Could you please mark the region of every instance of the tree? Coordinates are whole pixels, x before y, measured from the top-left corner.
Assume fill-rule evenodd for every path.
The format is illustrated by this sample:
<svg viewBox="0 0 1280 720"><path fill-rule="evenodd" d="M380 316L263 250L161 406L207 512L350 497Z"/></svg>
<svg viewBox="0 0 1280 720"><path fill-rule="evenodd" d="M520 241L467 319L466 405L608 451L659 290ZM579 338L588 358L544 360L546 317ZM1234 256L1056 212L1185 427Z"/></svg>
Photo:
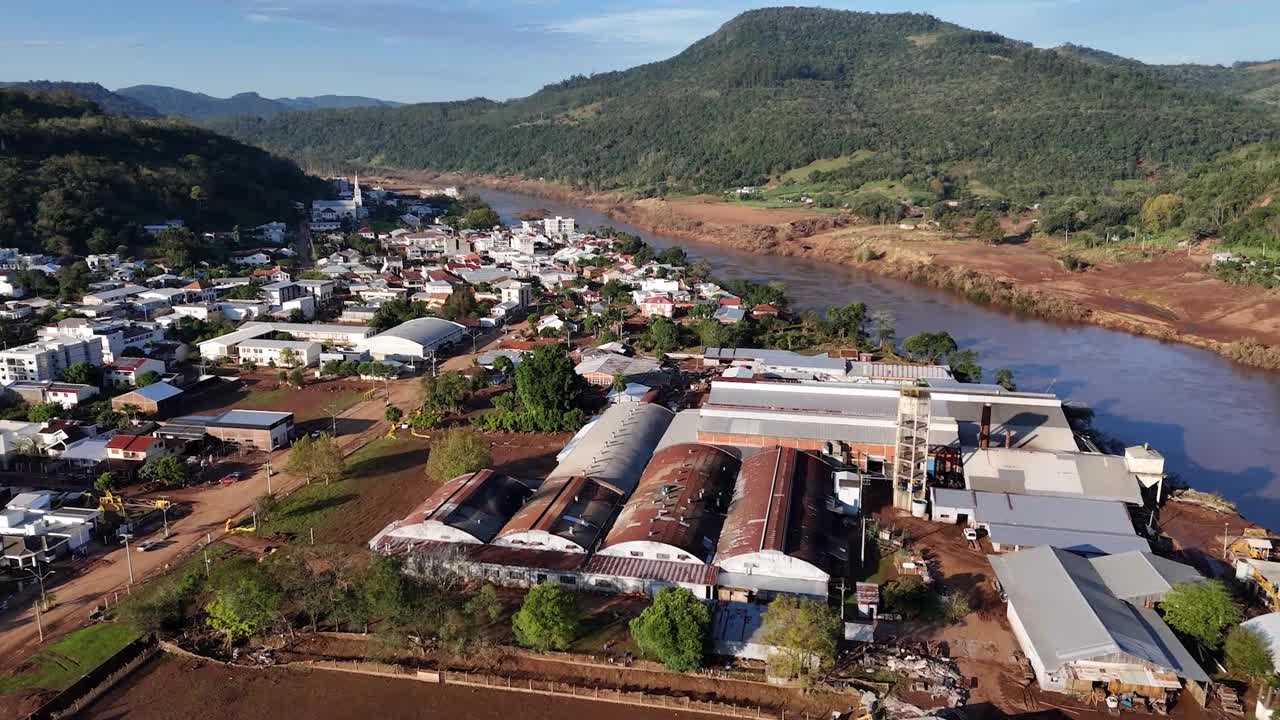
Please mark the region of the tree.
<svg viewBox="0 0 1280 720"><path fill-rule="evenodd" d="M189 194L190 199L198 203L203 203L209 198L205 190L199 184L191 187Z"/></svg>
<svg viewBox="0 0 1280 720"><path fill-rule="evenodd" d="M190 249L195 245L191 230L185 227L170 227L159 233L154 246L157 255L169 268L174 269L188 266L191 261Z"/></svg>
<svg viewBox="0 0 1280 720"><path fill-rule="evenodd" d="M125 419L123 414L111 408L109 404L104 404L103 407L96 411L93 416L93 422L103 431L115 429L119 428L124 423Z"/></svg>
<svg viewBox="0 0 1280 720"><path fill-rule="evenodd" d="M333 438L328 434L323 434L314 439L308 436L300 437L291 447L286 466L291 473L305 477L308 483L317 480L322 480L327 484L336 479L340 478L345 470L345 459Z"/></svg>
<svg viewBox="0 0 1280 720"><path fill-rule="evenodd" d="M774 677L799 679L807 684L834 662L838 638L842 628L842 622L838 614L824 603L781 595L771 602L764 614L760 641L775 648L768 658L768 673Z"/></svg>
<svg viewBox="0 0 1280 720"><path fill-rule="evenodd" d="M1015 380L1013 370L1006 368L1002 368L995 371L994 378L994 383L1011 392L1017 392L1017 385Z"/></svg>
<svg viewBox="0 0 1280 720"><path fill-rule="evenodd" d="M907 338L902 342L903 349L918 359L925 359L935 364L958 349L956 342L947 331L937 331L935 332L921 332Z"/></svg>
<svg viewBox="0 0 1280 720"><path fill-rule="evenodd" d="M431 446L426 466L426 474L440 481L446 481L453 478L487 468L493 463L487 442L478 434L468 429L454 428L443 433Z"/></svg>
<svg viewBox="0 0 1280 720"><path fill-rule="evenodd" d="M627 386L626 377L621 373L617 373L612 377L611 390L615 393L621 394L621 393L625 392Z"/></svg>
<svg viewBox="0 0 1280 720"><path fill-rule="evenodd" d="M1274 656L1267 639L1255 629L1237 624L1226 636L1224 651L1225 665L1230 672L1236 675L1258 680L1270 680L1276 677L1276 670Z"/></svg>
<svg viewBox="0 0 1280 720"><path fill-rule="evenodd" d="M1152 197L1144 202L1139 216L1143 228L1149 232L1158 233L1180 225L1184 216L1184 202L1182 197L1176 194L1164 193Z"/></svg>
<svg viewBox="0 0 1280 720"><path fill-rule="evenodd" d="M978 239L989 244L996 244L1004 238L1004 232L995 216L989 211L979 211L975 216L971 230L972 234Z"/></svg>
<svg viewBox="0 0 1280 720"><path fill-rule="evenodd" d="M709 608L691 592L684 588L669 587L659 590L650 606L629 623L630 633L642 652L658 659L669 669L676 672L686 672L702 666L711 614Z"/></svg>
<svg viewBox="0 0 1280 720"><path fill-rule="evenodd" d="M44 423L61 415L66 411L62 406L55 403L45 402L30 407L27 412L27 418L29 422L38 423Z"/></svg>
<svg viewBox="0 0 1280 720"><path fill-rule="evenodd" d="M94 488L100 492L105 492L114 488L116 479L112 472L107 471L100 474L96 479L94 483Z"/></svg>
<svg viewBox="0 0 1280 720"><path fill-rule="evenodd" d="M406 601L407 590L404 580L401 559L378 554L373 557L364 575L363 590L363 602L368 613L374 618L390 618L401 612Z"/></svg>
<svg viewBox="0 0 1280 720"><path fill-rule="evenodd" d="M140 388L148 386L160 381L162 376L156 371L146 371L135 376L136 386Z"/></svg>
<svg viewBox="0 0 1280 720"><path fill-rule="evenodd" d="M1175 586L1168 592L1162 603L1164 619L1169 626L1184 636L1195 640L1208 649L1215 650L1222 646L1225 629L1241 621L1241 610L1224 583L1215 579L1198 582L1184 583Z"/></svg>
<svg viewBox="0 0 1280 720"><path fill-rule="evenodd" d="M872 314L871 319L874 326L875 336L877 344L882 348L890 348L894 345L896 337L896 320L892 312L887 310L878 310Z"/></svg>
<svg viewBox="0 0 1280 720"><path fill-rule="evenodd" d="M403 412L399 407L392 405L388 405L384 411L384 417L387 422L394 424L399 423L403 416Z"/></svg>
<svg viewBox="0 0 1280 720"><path fill-rule="evenodd" d="M261 582L250 577L242 577L234 587L220 589L206 608L208 627L223 635L227 649L237 642L253 636L267 628L277 615L282 598Z"/></svg>
<svg viewBox="0 0 1280 720"><path fill-rule="evenodd" d="M511 377L515 369L515 362L509 357L505 355L500 355L495 358L492 366L494 371L498 372L507 377Z"/></svg>
<svg viewBox="0 0 1280 720"><path fill-rule="evenodd" d="M486 619L490 622L496 622L502 615L503 607L494 585L486 582L480 588L475 595L468 599L464 606L465 612L477 620Z"/></svg>
<svg viewBox="0 0 1280 720"><path fill-rule="evenodd" d="M983 370L977 361L978 356L975 350L966 349L954 351L947 356L947 363L950 367L953 375L958 382L971 383L982 382Z"/></svg>
<svg viewBox="0 0 1280 720"><path fill-rule="evenodd" d="M250 283L248 284L236 285L229 290L226 295L227 299L244 300L256 300L260 298L261 292L259 288Z"/></svg>
<svg viewBox="0 0 1280 720"><path fill-rule="evenodd" d="M285 347L280 353L279 356L281 365L287 368L291 368L298 364L298 354L294 349Z"/></svg>
<svg viewBox="0 0 1280 720"><path fill-rule="evenodd" d="M139 476L148 481L157 483L166 487L174 488L186 485L188 478L186 464L173 455L148 460L139 471Z"/></svg>
<svg viewBox="0 0 1280 720"><path fill-rule="evenodd" d="M61 301L68 302L81 297L88 288L91 273L87 264L83 261L78 261L61 267L56 274L59 289L58 294Z"/></svg>
<svg viewBox="0 0 1280 720"><path fill-rule="evenodd" d="M458 413L463 409L465 400L469 393L470 384L467 378L458 372L445 372L436 377L424 376L421 382L421 406L444 413Z"/></svg>
<svg viewBox="0 0 1280 720"><path fill-rule="evenodd" d="M514 634L518 644L540 651L568 649L579 632L581 616L572 593L553 583L542 583L530 589L525 597L521 609L513 616L512 624Z"/></svg>
<svg viewBox="0 0 1280 720"><path fill-rule="evenodd" d="M574 364L561 344L538 346L524 357L516 369L516 392L521 409L531 429L542 432L557 432L577 429L586 419L578 405L582 392L583 381L574 370Z"/></svg>
<svg viewBox="0 0 1280 720"><path fill-rule="evenodd" d="M87 362L78 362L70 365L62 372L62 381L73 384L99 385L101 378L101 372L99 368Z"/></svg>
<svg viewBox="0 0 1280 720"><path fill-rule="evenodd" d="M501 220L497 213L491 208L485 207L468 210L463 217L463 222L468 229L489 230L501 224Z"/></svg>
<svg viewBox="0 0 1280 720"><path fill-rule="evenodd" d="M680 328L669 318L659 316L651 319L646 334L646 344L655 352L660 355L664 355L682 346Z"/></svg>
<svg viewBox="0 0 1280 720"><path fill-rule="evenodd" d="M856 344L861 342L866 336L866 326L868 318L868 309L865 303L855 302L844 306L834 306L828 309L827 318L831 331L836 337L852 341Z"/></svg>
<svg viewBox="0 0 1280 720"><path fill-rule="evenodd" d="M305 371L300 367L295 367L288 371L287 376L288 383L299 388L303 387L305 383Z"/></svg>

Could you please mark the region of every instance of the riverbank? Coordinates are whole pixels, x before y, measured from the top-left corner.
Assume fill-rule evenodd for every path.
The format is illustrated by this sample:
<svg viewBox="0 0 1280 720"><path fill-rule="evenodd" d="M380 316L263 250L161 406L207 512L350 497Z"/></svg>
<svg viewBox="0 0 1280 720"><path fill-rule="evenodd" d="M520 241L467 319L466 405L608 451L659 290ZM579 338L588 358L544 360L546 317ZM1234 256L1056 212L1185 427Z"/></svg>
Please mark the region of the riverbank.
<svg viewBox="0 0 1280 720"><path fill-rule="evenodd" d="M1265 369L1280 369L1280 292L1222 282L1205 271L1209 258L1205 253L1151 249L1140 259L1122 262L1099 262L1081 273L1068 270L1059 260L1068 250L1061 241L1025 238L992 247L972 240L951 240L939 231L861 224L850 215L823 213L800 208L760 208L708 197L630 200L617 193L590 193L523 178L441 174L383 169L381 178L391 187L409 189L424 184L456 183L520 193L589 207L627 224L687 241L715 244L750 253L833 262L959 294L969 301L1054 321L1088 324L1206 349L1236 362Z"/></svg>

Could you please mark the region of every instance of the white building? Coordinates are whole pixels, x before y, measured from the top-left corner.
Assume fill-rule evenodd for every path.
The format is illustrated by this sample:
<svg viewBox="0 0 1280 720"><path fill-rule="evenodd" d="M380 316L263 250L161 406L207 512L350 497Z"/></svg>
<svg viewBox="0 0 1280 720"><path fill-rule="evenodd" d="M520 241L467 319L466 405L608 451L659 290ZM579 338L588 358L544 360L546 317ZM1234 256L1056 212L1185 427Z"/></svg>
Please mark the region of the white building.
<svg viewBox="0 0 1280 720"><path fill-rule="evenodd" d="M408 321L377 335L361 340L357 346L366 350L377 360L391 359L404 361L419 360L434 356L441 348L461 341L466 336L466 329L463 325L438 318L426 317Z"/></svg>
<svg viewBox="0 0 1280 720"><path fill-rule="evenodd" d="M22 380L55 380L71 365L82 362L97 366L103 365L102 346L100 341L61 336L42 339L32 343L0 351L0 382L5 384Z"/></svg>
<svg viewBox="0 0 1280 720"><path fill-rule="evenodd" d="M308 367L318 362L321 349L320 345L314 342L253 339L238 344L238 355L241 363L253 362L261 366L292 367ZM286 356L292 354L292 359L286 362Z"/></svg>
<svg viewBox="0 0 1280 720"><path fill-rule="evenodd" d="M574 233L576 224L574 219L557 216L553 218L547 218L542 221L544 232L549 237L557 237L564 238Z"/></svg>
<svg viewBox="0 0 1280 720"><path fill-rule="evenodd" d="M302 279L295 282L296 285L302 288L313 296L317 304L323 304L332 299L335 291L335 283L331 280Z"/></svg>

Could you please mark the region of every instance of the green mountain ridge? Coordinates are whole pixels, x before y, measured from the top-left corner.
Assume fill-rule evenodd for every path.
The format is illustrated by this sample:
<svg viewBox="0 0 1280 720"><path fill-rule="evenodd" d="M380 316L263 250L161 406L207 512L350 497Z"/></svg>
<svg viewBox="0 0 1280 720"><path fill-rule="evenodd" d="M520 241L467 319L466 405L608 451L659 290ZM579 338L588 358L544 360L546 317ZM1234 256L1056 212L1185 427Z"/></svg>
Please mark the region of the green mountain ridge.
<svg viewBox="0 0 1280 720"><path fill-rule="evenodd" d="M194 230L228 230L238 224L247 227L269 221L295 219L294 203L324 195L328 185L303 173L294 163L184 122L165 119L141 120L108 115L96 105L66 93L37 93L0 89L0 246L40 249L58 255L110 252L120 245L143 247L147 241L139 226L171 218L182 218Z"/></svg>
<svg viewBox="0 0 1280 720"><path fill-rule="evenodd" d="M134 118L152 118L160 116L160 112L143 102L111 91L97 83L43 80L44 81L0 82L0 87L31 92L58 93L66 93L95 104L108 114Z"/></svg>
<svg viewBox="0 0 1280 720"><path fill-rule="evenodd" d="M1184 84L1142 68L1090 61L918 14L879 14L803 8L774 8L745 12L673 58L617 72L573 77L523 98L498 103L481 98L457 102L284 114L269 119L238 117L211 123L211 127L295 158L337 163L415 167L537 177L586 189L627 189L642 194L720 190L741 185L757 185L822 158L859 157L823 178L850 187L888 178L939 191L973 181L1017 199L1103 190L1117 180L1150 178L1181 171L1238 146L1280 137L1280 116L1260 103Z"/></svg>
<svg viewBox="0 0 1280 720"><path fill-rule="evenodd" d="M1149 64L1096 49L1069 44L1056 47L1054 51L1081 61L1109 67L1120 67L1147 73L1181 88L1198 91L1212 91L1274 105L1280 105L1280 59L1236 62L1230 66L1194 64Z"/></svg>
<svg viewBox="0 0 1280 720"><path fill-rule="evenodd" d="M364 107L399 107L400 103L359 96L324 95L311 97L281 98L266 98L255 92L240 93L227 98L220 98L201 93L171 87L154 85L138 85L117 89L116 93L152 107L160 114L182 117L196 121L203 121L236 115L250 115L268 118L283 112Z"/></svg>

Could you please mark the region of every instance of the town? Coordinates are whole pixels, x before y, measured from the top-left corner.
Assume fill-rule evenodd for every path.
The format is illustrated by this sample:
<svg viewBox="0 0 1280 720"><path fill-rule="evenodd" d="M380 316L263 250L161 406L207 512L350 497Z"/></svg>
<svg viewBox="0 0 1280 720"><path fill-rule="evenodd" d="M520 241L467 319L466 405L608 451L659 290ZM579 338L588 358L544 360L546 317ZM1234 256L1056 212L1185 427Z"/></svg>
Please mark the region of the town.
<svg viewBox="0 0 1280 720"><path fill-rule="evenodd" d="M897 338L892 318L858 303L818 313L792 311L784 287L721 277L677 247L656 251L635 235L533 210L510 227L479 197L458 186L389 189L358 177L331 179L332 193L290 220L203 234L233 248L222 265L179 252L198 240L180 218L145 227L159 252L145 260L110 251L58 266L54 258L0 248L6 348L0 352L5 509L1 515L10 654L85 633L119 633L118 670L155 643L248 665L335 658L370 661L370 646L315 631L378 627L388 658L481 683L480 646L520 646L533 652L521 677L571 687L575 672L543 658L557 650L590 662L660 669L646 702L694 694L710 668L724 668L716 700L686 707L721 714L829 713L906 719L998 700L1004 713L1050 707L1077 713L1244 714L1248 694L1257 717L1270 717L1274 648L1280 648L1280 541L1253 527L1191 545L1162 533L1162 514L1174 504L1214 516L1211 498L1168 476L1160 448L1106 439L1091 429L1088 410L1052 393L1021 390L1008 369L985 381L979 357L941 330ZM81 691L52 695L45 717L85 707ZM336 589L331 597L302 592L305 585ZM624 692L597 678L594 691Z"/></svg>

